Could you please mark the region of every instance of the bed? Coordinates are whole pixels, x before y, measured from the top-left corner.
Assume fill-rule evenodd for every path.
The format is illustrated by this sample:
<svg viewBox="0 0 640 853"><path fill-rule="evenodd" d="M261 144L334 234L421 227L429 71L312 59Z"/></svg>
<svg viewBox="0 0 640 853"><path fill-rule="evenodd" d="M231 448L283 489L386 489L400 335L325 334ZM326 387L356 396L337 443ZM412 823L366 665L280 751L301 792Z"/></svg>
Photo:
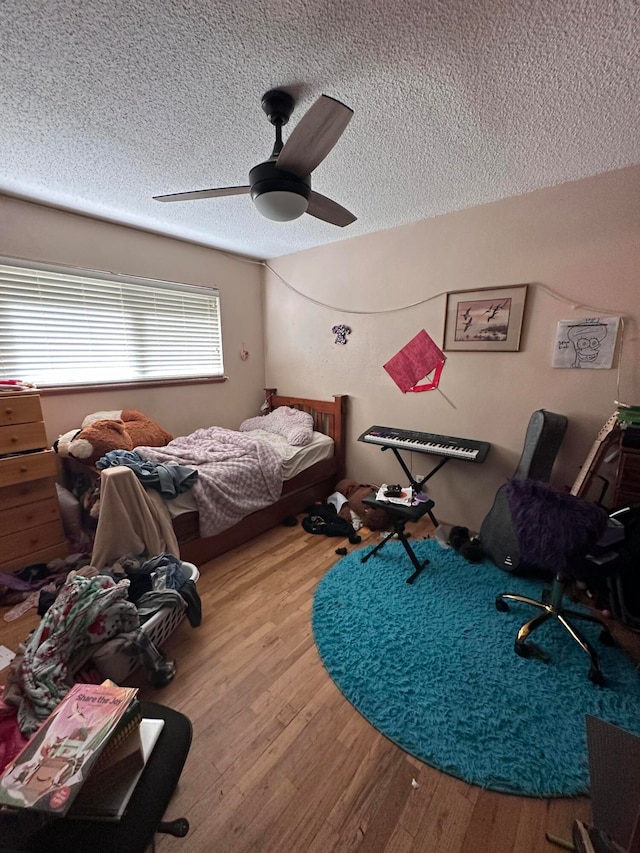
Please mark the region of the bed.
<svg viewBox="0 0 640 853"><path fill-rule="evenodd" d="M282 523L287 516L299 514L315 501L325 499L334 491L336 483L345 476L345 423L347 399L346 395L335 395L333 401L326 401L278 395L276 389L265 389L268 410L272 411L281 406L292 407L309 413L313 416L314 430L332 438L334 445L334 451L331 457L314 463L284 482L281 496L278 501L247 516L239 522L213 537L201 537L197 511L181 513L173 518L173 525L180 548L182 559L199 565Z"/></svg>
<svg viewBox="0 0 640 853"><path fill-rule="evenodd" d="M289 467L290 475L286 474L279 499L265 507L255 511L213 536L202 536L199 512L183 502L170 502L171 523L179 546L181 559L197 566L230 550L281 523L289 516L299 515L313 502L326 499L334 490L336 483L345 477L345 428L347 395L337 395L330 401L279 395L273 387L264 390L267 412L273 412L280 407L288 407L309 413L313 420L314 437L317 432L320 445L322 437L328 437L332 442L323 441L329 448L323 450L324 457L315 462L313 449L302 450L307 462L294 461ZM64 459L67 484L81 472L90 480L100 477L100 472L70 459Z"/></svg>

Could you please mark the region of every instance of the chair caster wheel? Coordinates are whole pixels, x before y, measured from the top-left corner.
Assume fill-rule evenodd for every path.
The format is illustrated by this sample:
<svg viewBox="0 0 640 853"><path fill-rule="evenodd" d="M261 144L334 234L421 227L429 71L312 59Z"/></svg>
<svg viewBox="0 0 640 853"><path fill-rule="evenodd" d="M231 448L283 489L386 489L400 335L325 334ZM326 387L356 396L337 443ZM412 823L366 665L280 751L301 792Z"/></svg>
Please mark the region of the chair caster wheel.
<svg viewBox="0 0 640 853"><path fill-rule="evenodd" d="M509 611L509 607L507 603L501 598L497 597L495 601L495 605L496 609L500 612L505 612Z"/></svg>
<svg viewBox="0 0 640 853"><path fill-rule="evenodd" d="M599 641L604 645L611 647L615 647L618 645L616 640L614 636L607 629L603 629L599 636Z"/></svg>
<svg viewBox="0 0 640 853"><path fill-rule="evenodd" d="M603 675L601 671L592 667L589 671L588 676L589 680L593 683L599 686L605 686L605 680Z"/></svg>
<svg viewBox="0 0 640 853"><path fill-rule="evenodd" d="M157 828L158 832L169 834L175 837L181 838L187 836L190 827L187 818L179 818L172 821L165 822L161 822Z"/></svg>
<svg viewBox="0 0 640 853"><path fill-rule="evenodd" d="M547 663L550 661L550 657L543 649L531 642L520 642L516 641L514 644L514 649L517 655L526 659L535 658Z"/></svg>

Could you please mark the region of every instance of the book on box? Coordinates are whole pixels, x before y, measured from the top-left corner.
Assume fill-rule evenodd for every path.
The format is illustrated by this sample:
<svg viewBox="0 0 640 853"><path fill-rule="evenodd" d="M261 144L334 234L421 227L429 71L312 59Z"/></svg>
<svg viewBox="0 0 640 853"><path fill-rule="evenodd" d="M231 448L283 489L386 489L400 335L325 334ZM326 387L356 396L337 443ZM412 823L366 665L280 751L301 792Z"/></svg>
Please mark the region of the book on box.
<svg viewBox="0 0 640 853"><path fill-rule="evenodd" d="M66 814L82 786L137 694L137 688L120 687L110 683L100 684L75 684L17 756L5 769L0 778L0 804L16 808L28 808L60 816Z"/></svg>

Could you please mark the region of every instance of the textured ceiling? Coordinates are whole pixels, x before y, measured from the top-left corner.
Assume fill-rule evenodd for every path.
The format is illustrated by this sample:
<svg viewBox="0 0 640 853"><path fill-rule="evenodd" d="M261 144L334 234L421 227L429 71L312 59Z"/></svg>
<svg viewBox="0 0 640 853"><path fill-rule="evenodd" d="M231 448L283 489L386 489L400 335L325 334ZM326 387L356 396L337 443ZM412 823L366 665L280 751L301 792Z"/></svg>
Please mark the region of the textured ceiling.
<svg viewBox="0 0 640 853"><path fill-rule="evenodd" d="M254 0L0 0L0 190L256 257L272 257L640 163L640 8L638 0L395 0L342 0ZM306 215L291 223L273 223L259 216L248 195L163 205L152 200L152 195L246 183L249 169L270 155L275 133L261 109L261 94L275 86L288 89L298 101L286 134L322 92L349 104L355 115L335 148L313 174L313 188L356 213L358 221L342 230Z"/></svg>

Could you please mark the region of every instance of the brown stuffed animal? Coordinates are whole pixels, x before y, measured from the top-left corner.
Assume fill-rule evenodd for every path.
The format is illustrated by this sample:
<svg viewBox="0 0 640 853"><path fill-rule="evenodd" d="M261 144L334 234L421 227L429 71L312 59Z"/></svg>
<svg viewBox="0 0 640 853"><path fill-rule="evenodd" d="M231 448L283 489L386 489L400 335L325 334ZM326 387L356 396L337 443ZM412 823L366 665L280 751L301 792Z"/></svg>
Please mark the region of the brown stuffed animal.
<svg viewBox="0 0 640 853"><path fill-rule="evenodd" d="M378 489L369 484L362 484L346 479L338 482L335 488L336 491L342 494L347 498L347 502L340 510L339 515L351 522L351 511L359 517L363 525L372 530L388 529L391 525L391 521L389 515L384 509L371 507L363 503L363 498L375 495Z"/></svg>
<svg viewBox="0 0 640 853"><path fill-rule="evenodd" d="M132 450L138 446L164 446L172 440L173 436L144 414L136 410L121 410L112 412L99 412L85 417L81 430L73 430L59 437L52 447L62 456L71 457L91 465L111 450Z"/></svg>

